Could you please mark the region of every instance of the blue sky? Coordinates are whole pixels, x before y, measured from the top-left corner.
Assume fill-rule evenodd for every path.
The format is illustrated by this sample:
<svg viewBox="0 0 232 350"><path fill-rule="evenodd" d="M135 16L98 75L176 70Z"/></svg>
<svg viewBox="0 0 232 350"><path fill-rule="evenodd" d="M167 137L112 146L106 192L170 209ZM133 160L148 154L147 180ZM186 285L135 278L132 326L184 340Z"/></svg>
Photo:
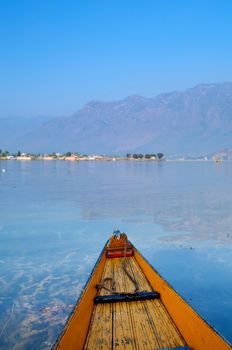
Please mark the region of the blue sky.
<svg viewBox="0 0 232 350"><path fill-rule="evenodd" d="M21 116L29 117L39 115L64 116L69 115L81 107L90 100L117 100L132 94L140 94L147 97L153 97L160 93L188 88L200 83L232 81L232 0L140 0L95 1L85 0L0 0L0 117Z"/></svg>

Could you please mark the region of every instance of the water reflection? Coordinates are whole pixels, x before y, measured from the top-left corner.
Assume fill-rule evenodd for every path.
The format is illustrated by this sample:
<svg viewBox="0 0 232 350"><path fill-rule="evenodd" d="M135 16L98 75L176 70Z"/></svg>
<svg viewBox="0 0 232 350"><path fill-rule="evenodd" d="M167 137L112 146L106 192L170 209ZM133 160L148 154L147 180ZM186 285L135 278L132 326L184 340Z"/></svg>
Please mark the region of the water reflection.
<svg viewBox="0 0 232 350"><path fill-rule="evenodd" d="M116 226L126 231L133 242L142 252L194 307L231 341L232 339L230 328L232 317L232 303L230 299L230 292L232 285L231 272L232 208L232 191L231 182L232 164L228 162L218 165L213 163L135 162L0 162L7 171L0 176L0 349L48 349L61 329L105 241Z"/></svg>

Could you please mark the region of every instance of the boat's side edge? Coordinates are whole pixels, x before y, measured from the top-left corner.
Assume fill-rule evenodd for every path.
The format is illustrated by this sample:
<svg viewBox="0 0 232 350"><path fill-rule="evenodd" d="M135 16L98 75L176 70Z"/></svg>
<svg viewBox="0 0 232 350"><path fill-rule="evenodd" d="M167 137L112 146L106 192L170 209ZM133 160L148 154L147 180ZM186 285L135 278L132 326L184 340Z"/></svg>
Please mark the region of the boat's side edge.
<svg viewBox="0 0 232 350"><path fill-rule="evenodd" d="M232 349L232 346L222 336L187 303L174 289L150 264L134 246L133 246L135 258L149 282L155 291L159 292L163 303L186 342L192 349L203 350L207 349L212 350L227 350Z"/></svg>
<svg viewBox="0 0 232 350"><path fill-rule="evenodd" d="M87 281L84 286L80 295L74 307L69 316L61 333L58 337L56 341L51 350L55 350L68 349L70 350L75 348L75 350L83 349L89 326L94 306L94 299L97 294L96 284L99 283L104 267L106 259L106 248L107 242L99 256L95 264Z"/></svg>

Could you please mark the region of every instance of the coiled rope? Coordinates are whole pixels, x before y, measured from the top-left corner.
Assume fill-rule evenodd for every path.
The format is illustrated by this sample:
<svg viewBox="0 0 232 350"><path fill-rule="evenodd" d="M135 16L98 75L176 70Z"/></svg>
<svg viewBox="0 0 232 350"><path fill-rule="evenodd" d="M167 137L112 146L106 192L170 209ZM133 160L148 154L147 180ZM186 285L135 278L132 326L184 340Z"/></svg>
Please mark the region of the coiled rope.
<svg viewBox="0 0 232 350"><path fill-rule="evenodd" d="M124 248L124 253L122 267L123 270L131 281L133 282L134 286L134 290L131 292L121 292L116 290L116 283L113 277L105 277L102 282L96 285L97 289L104 289L112 294L128 295L132 295L138 293L139 291L139 287L138 283L128 270L126 264L127 266L126 255L128 243L127 236L126 238ZM107 281L111 281L111 288L106 286Z"/></svg>

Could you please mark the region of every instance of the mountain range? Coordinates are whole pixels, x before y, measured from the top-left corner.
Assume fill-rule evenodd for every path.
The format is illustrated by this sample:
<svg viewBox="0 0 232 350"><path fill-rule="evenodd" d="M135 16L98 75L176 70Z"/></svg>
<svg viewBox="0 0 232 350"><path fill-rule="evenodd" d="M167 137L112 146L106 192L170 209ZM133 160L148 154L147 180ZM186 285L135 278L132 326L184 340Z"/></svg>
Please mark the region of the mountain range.
<svg viewBox="0 0 232 350"><path fill-rule="evenodd" d="M81 109L68 117L28 119L22 123L23 127L7 127L8 118L0 119L1 126L0 137L0 148L27 150L31 152L56 152L76 151L80 153L109 154L124 154L128 152L155 153L160 152L170 155L196 155L213 152L232 147L232 83L200 84L190 89L161 94L153 98L146 98L135 94L120 101L106 102L93 101L88 103ZM20 126L22 118L15 118Z"/></svg>

